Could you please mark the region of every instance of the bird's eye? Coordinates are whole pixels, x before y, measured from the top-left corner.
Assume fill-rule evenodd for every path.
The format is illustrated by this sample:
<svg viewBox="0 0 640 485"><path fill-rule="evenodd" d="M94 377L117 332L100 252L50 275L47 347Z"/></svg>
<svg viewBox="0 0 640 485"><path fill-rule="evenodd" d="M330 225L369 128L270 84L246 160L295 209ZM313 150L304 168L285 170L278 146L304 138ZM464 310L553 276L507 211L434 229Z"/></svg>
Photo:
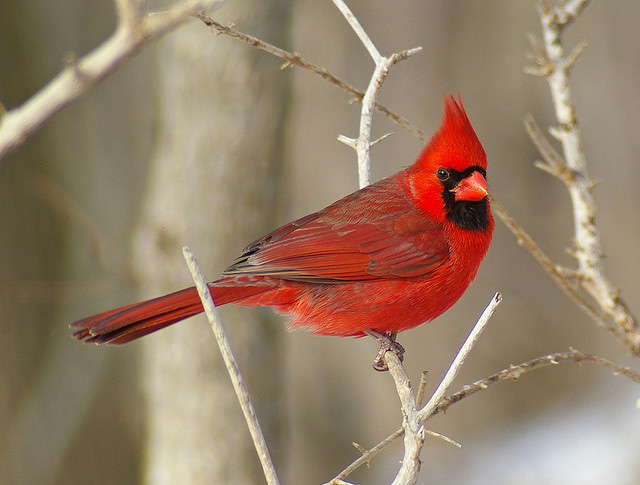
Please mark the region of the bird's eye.
<svg viewBox="0 0 640 485"><path fill-rule="evenodd" d="M443 182L449 179L450 176L449 171L445 170L447 169L440 168L436 171L436 175L439 180Z"/></svg>

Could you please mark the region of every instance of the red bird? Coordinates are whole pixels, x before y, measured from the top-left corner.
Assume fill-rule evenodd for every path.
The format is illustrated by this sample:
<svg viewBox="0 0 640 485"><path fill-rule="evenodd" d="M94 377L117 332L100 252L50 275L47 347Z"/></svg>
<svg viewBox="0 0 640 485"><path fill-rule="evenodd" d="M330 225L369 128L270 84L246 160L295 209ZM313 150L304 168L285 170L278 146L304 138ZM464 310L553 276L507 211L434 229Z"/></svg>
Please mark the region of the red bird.
<svg viewBox="0 0 640 485"><path fill-rule="evenodd" d="M303 327L321 335L360 336L372 330L382 334L394 334L432 320L450 308L461 296L473 280L491 241L494 224L489 205L486 178L487 158L460 101L445 96L442 125L411 167L351 194L319 211L289 223L250 244L218 280L208 283L215 305L270 306L293 317L291 328ZM76 339L97 343L123 344L202 312L203 308L196 289L192 287L171 294L85 318L71 324Z"/></svg>

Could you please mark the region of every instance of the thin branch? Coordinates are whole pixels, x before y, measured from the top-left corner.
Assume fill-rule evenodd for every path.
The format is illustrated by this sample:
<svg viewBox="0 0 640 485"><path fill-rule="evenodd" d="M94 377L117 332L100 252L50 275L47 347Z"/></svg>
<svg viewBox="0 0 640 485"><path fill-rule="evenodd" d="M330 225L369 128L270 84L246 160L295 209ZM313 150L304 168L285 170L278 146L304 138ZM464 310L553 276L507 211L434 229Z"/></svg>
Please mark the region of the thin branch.
<svg viewBox="0 0 640 485"><path fill-rule="evenodd" d="M471 332L465 341L442 381L427 404L418 412L418 418L421 422L425 422L433 413L439 403L453 382L464 362L475 345L497 307L503 299L500 293L496 293L485 309Z"/></svg>
<svg viewBox="0 0 640 485"><path fill-rule="evenodd" d="M492 212L496 214L513 234L516 238L518 244L524 246L534 258L552 278L562 291L572 299L577 306L598 323L607 326L605 322L601 316L593 306L586 302L579 292L577 287L569 282L546 254L535 242L531 237L510 215L493 197L491 201Z"/></svg>
<svg viewBox="0 0 640 485"><path fill-rule="evenodd" d="M576 258L578 266L577 270L557 269L552 275L555 281L558 275L570 274L581 288L591 295L615 326L614 334L636 355L640 355L640 333L637 322L620 296L618 289L611 284L604 273L601 262L602 254L598 229L595 221L596 205L593 196L594 183L589 177L569 81L569 72L586 45L583 41L575 47L570 54L565 55L561 37L563 31L580 13L588 4L590 0L571 0L551 8L543 1L538 2L537 7L542 29L542 43L532 39L533 60L538 67L525 69L530 73L543 76L548 80L558 126L550 129L551 134L561 143L563 152L562 158L552 149L530 116L526 120L527 131L546 163L537 166L560 179L567 188L572 202L574 219L574 248L570 253Z"/></svg>
<svg viewBox="0 0 640 485"><path fill-rule="evenodd" d="M553 15L558 26L563 27L567 25L578 17L584 8L589 4L591 0L567 0L563 5L555 7L554 9L549 12Z"/></svg>
<svg viewBox="0 0 640 485"><path fill-rule="evenodd" d="M182 251L195 283L205 311L220 350L246 421L262 466L267 483L271 485L278 485L279 481L261 428L250 397L248 389L239 369L220 319L218 315L207 283L197 264L194 254L186 245Z"/></svg>
<svg viewBox="0 0 640 485"><path fill-rule="evenodd" d="M491 203L493 213L498 216L516 238L518 244L524 247L550 276L556 284L575 304L579 308L599 325L608 330L613 335L627 345L632 353L636 352L633 342L621 328L610 321L589 302L585 299L578 286L581 276L574 271L555 265L542 249L537 245L533 239L511 216L493 197Z"/></svg>
<svg viewBox="0 0 640 485"><path fill-rule="evenodd" d="M204 0L181 4L166 12L149 14L141 18L137 3L132 0L118 0L116 6L118 17L118 24L113 34L98 47L88 54L71 62L45 86L20 106L0 113L0 159L22 144L56 113L77 99L123 64L127 60L139 52L151 41L171 31L204 9L212 9L222 4L225 0Z"/></svg>
<svg viewBox="0 0 640 485"><path fill-rule="evenodd" d="M420 384L419 385L417 394L416 399L417 406L420 407L423 405L424 394L428 383L429 373L427 370L423 370L421 376Z"/></svg>
<svg viewBox="0 0 640 485"><path fill-rule="evenodd" d="M380 63L377 64L362 101L359 137L356 144L356 149L358 157L358 162L359 184L360 188L367 186L371 182L370 165L371 127L372 121L372 115L377 93L388 74L390 67L398 62L407 58L412 55L421 51L422 47L417 47L412 49L403 51L381 59Z"/></svg>
<svg viewBox="0 0 640 485"><path fill-rule="evenodd" d="M487 389L494 384L505 381L515 381L525 374L546 367L560 364L564 362L591 363L611 370L614 374L623 376L640 386L640 374L628 367L620 365L613 361L599 356L582 352L571 348L568 352L554 353L539 357L510 367L485 378L465 386L460 390L443 398L435 409L433 415L448 411L449 407L476 393ZM336 479L342 480L362 465L369 463L373 457L393 441L404 434L404 429L400 428L365 453L336 476ZM332 481L328 484L339 483Z"/></svg>
<svg viewBox="0 0 640 485"><path fill-rule="evenodd" d="M399 396L401 401L403 416L404 442L404 455L402 459L402 464L392 484L416 484L420 467L420 454L425 441L426 433L425 423L433 413L458 373L498 305L502 299L500 294L496 293L480 317L459 351L441 382L429 401L422 409L417 409L417 401L412 389L410 381L401 362L395 353L389 351L385 356Z"/></svg>
<svg viewBox="0 0 640 485"><path fill-rule="evenodd" d="M404 428L400 428L369 450L365 450L360 457L339 473L338 475L325 485L336 485L339 483L361 466L365 464L369 464L370 460L389 444L404 434Z"/></svg>
<svg viewBox="0 0 640 485"><path fill-rule="evenodd" d="M416 53L420 52L422 48L418 47L385 57L381 55L357 19L346 5L343 0L332 0L348 22L367 50L374 61L376 66L362 100L359 135L356 141L348 139L348 145L355 148L357 153L359 180L360 189L370 184L371 180L370 157L372 113L375 105L375 100L378 92L389 72L390 67Z"/></svg>
<svg viewBox="0 0 640 485"><path fill-rule="evenodd" d="M360 40L369 53L376 65L381 64L384 59L379 52L372 41L355 16L344 2L343 0L332 0L334 4L338 8Z"/></svg>
<svg viewBox="0 0 640 485"><path fill-rule="evenodd" d="M395 353L388 352L386 358L390 374L393 378L398 395L401 401L402 417L402 425L404 440L404 451L400 468L394 478L392 485L411 485L417 483L421 466L420 455L426 436L426 430L423 424L417 420L417 407L414 393L411 387L411 383L399 358Z"/></svg>
<svg viewBox="0 0 640 485"><path fill-rule="evenodd" d="M558 363L571 361L579 363L584 362L589 362L610 369L614 374L623 376L640 385L640 374L628 367L622 366L608 359L596 355L584 353L571 348L568 352L548 354L508 368L464 387L459 391L446 397L440 402L433 415L446 411L452 405L471 395L484 390L495 383L508 380L516 380L525 374L541 368L560 364Z"/></svg>
<svg viewBox="0 0 640 485"><path fill-rule="evenodd" d="M566 184L571 180L572 176L562 158L549 142L540 129L532 115L526 115L524 121L525 129L542 157L544 162L537 162L535 166L560 179Z"/></svg>
<svg viewBox="0 0 640 485"><path fill-rule="evenodd" d="M310 62L304 58L297 52L289 52L265 42L257 38L237 30L231 26L222 25L211 17L200 12L197 16L203 23L213 29L218 33L230 36L275 56L285 61L282 67L284 69L295 66L302 68L315 74L332 84L351 96L355 102L361 102L365 93L356 89L344 81L338 78L322 67ZM426 142L427 138L426 134L405 118L382 105L376 102L375 107L378 111L398 125L405 129L414 136L422 141Z"/></svg>

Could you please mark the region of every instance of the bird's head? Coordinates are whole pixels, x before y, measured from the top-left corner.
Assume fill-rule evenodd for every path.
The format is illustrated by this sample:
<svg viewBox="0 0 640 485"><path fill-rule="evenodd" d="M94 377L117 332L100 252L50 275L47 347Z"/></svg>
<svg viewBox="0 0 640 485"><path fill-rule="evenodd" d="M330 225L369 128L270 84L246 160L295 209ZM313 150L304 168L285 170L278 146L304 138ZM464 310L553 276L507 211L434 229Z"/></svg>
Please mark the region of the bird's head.
<svg viewBox="0 0 640 485"><path fill-rule="evenodd" d="M485 230L492 224L488 200L488 188L486 180L487 158L484 150L468 118L460 99L457 103L453 96L444 96L444 113L441 126L421 153L414 165L408 170L409 178L409 189L418 207L427 213L435 220L443 223L447 221L467 230Z"/></svg>

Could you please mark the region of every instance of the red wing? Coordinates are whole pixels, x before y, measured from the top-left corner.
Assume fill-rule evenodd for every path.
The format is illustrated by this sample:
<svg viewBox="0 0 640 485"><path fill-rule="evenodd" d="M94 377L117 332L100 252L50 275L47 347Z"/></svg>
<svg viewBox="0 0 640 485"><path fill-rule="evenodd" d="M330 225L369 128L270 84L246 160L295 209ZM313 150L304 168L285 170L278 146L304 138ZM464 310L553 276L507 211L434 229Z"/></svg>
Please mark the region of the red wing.
<svg viewBox="0 0 640 485"><path fill-rule="evenodd" d="M380 187L370 186L320 211L288 224L249 245L235 263L224 271L223 276L250 275L266 275L289 280L324 283L371 280L381 278L406 278L423 276L431 272L449 258L449 247L439 226L432 222L406 199L403 193L398 197L380 193Z"/></svg>

